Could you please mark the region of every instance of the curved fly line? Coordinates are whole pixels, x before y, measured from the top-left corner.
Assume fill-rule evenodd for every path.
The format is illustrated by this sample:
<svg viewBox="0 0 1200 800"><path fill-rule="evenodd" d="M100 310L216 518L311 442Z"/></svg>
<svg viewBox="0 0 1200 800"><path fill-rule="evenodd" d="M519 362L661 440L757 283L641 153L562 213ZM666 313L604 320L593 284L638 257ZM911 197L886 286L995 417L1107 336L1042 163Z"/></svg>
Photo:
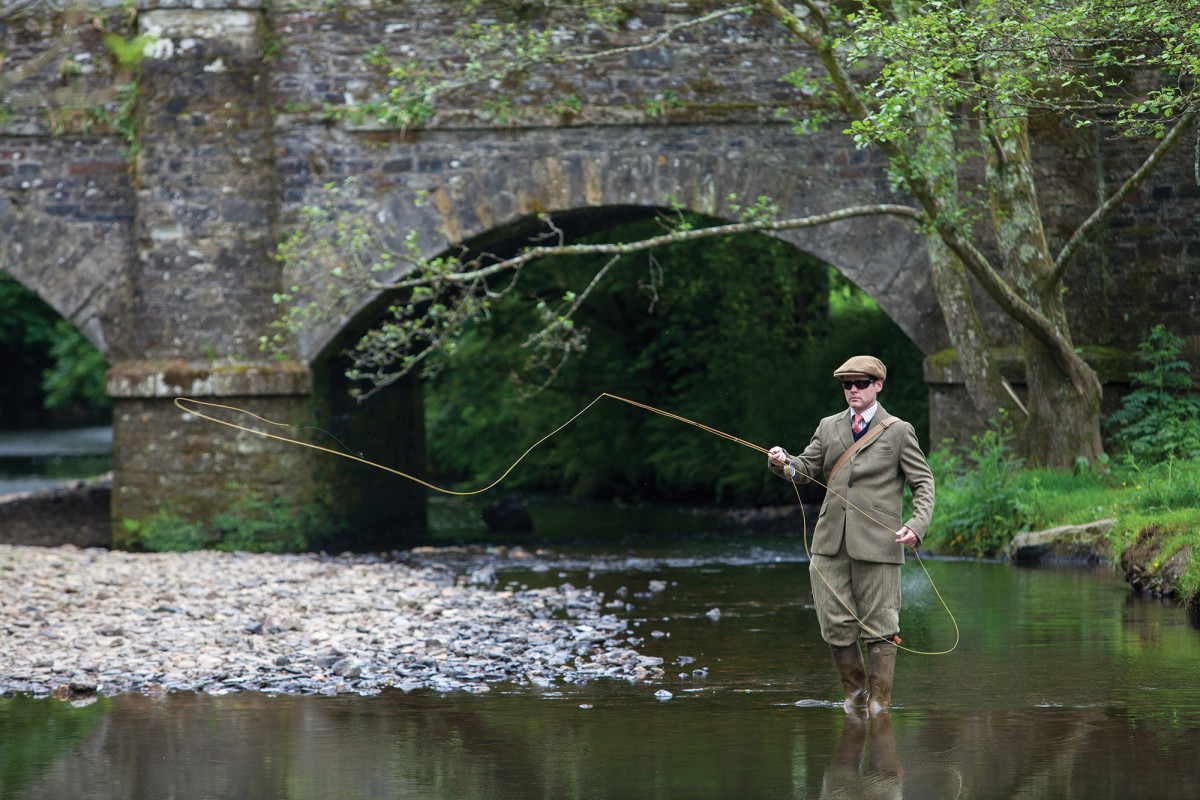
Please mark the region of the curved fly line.
<svg viewBox="0 0 1200 800"><path fill-rule="evenodd" d="M604 391L565 422L535 442L495 480L482 488L466 491L458 491L438 486L411 474L370 460L350 452L341 451L225 420L197 410L193 406L236 412L278 429L296 429L293 425L271 420L242 408L185 397L175 397L174 406L193 416L247 433L331 454L388 472L440 493L456 496L469 496L483 493L498 485L536 448L569 426L602 399L610 398L683 423L757 451L765 455L768 449L725 432L670 412ZM848 612L868 635L880 639L887 637L870 629L858 616L855 610L837 592L812 561L807 539L807 520L797 484L792 483L801 511L805 552L810 561L810 569L816 573ZM955 618L915 547L913 551L932 588L953 624L956 639L951 647L940 651L923 651L905 647L897 642L898 649L918 655L943 655L952 652L958 645L961 635ZM868 519L887 530L891 528L816 478L808 478L841 499Z"/></svg>

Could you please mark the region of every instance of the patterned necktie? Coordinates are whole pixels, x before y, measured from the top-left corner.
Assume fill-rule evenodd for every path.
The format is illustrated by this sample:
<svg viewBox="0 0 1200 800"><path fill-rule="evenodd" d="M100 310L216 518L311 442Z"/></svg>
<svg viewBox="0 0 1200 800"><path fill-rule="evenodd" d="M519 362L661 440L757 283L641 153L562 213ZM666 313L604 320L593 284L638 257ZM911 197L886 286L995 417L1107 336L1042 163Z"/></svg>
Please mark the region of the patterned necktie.
<svg viewBox="0 0 1200 800"><path fill-rule="evenodd" d="M855 436L860 436L864 429L864 421L862 415L855 413L853 417L852 431Z"/></svg>

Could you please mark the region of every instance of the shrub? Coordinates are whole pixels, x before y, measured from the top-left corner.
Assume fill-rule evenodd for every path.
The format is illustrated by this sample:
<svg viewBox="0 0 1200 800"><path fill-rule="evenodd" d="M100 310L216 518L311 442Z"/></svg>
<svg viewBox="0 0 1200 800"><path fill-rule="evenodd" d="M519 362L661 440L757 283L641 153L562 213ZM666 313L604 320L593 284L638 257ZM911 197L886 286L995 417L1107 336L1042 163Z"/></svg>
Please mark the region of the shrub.
<svg viewBox="0 0 1200 800"><path fill-rule="evenodd" d="M131 534L129 545L151 552L185 552L203 549L210 543L211 537L205 526L197 522L189 521L174 512L164 510L147 520L141 521L127 519L123 521L123 526Z"/></svg>
<svg viewBox="0 0 1200 800"><path fill-rule="evenodd" d="M937 501L930 545L936 549L959 554L982 556L995 555L1017 533L1028 528L1033 513L1023 497L1024 488L1020 480L1023 460L1015 456L1010 445L1013 436L1007 419L992 420L993 429L981 436L972 436L972 445L962 454L945 447L931 455L929 461L937 482Z"/></svg>
<svg viewBox="0 0 1200 800"><path fill-rule="evenodd" d="M211 523L219 537L214 547L219 550L261 552L298 552L306 549L310 540L316 538L322 516L313 506L297 510L288 509L279 498L267 501L253 492L230 510L214 516Z"/></svg>
<svg viewBox="0 0 1200 800"><path fill-rule="evenodd" d="M1182 459L1200 457L1200 398L1191 393L1190 364L1178 357L1184 343L1182 338L1168 331L1160 324L1152 329L1148 338L1138 347L1138 357L1149 369L1133 373L1135 389L1124 397L1122 409L1110 417L1109 424L1114 427L1113 444L1119 450L1145 463L1157 463L1171 458Z"/></svg>

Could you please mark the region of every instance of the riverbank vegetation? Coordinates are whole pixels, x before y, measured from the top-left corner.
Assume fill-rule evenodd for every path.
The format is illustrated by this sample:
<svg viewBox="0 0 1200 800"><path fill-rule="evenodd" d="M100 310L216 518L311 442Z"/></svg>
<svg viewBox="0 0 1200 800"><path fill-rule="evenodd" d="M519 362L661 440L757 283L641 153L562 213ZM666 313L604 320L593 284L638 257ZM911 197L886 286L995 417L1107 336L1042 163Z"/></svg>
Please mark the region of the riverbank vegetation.
<svg viewBox="0 0 1200 800"><path fill-rule="evenodd" d="M940 477L937 516L925 543L934 552L979 556L997 556L1017 533L1112 519L1114 523L1107 537L1111 559L1140 574L1140 589L1184 599L1200 597L1200 558L1192 556L1200 552L1200 459L1172 460L1145 466L1132 459L1108 469L1073 472L1038 469L1014 469L1001 480L990 483L960 475ZM986 494L987 488L1000 488L995 498Z"/></svg>
<svg viewBox="0 0 1200 800"><path fill-rule="evenodd" d="M1137 353L1145 368L1133 374L1133 389L1124 397L1122 408L1109 419L1113 457L1098 466L1080 462L1072 472L1027 468L1011 449L1011 432L1003 419L962 453L939 449L929 458L938 480L938 511L926 543L934 551L977 556L997 556L1017 532L1114 519L1108 540L1112 557L1121 561L1127 573L1136 572L1142 589L1187 598L1200 597L1200 545L1200 400L1193 392L1189 363L1179 357L1185 341L1160 325L1153 328Z"/></svg>

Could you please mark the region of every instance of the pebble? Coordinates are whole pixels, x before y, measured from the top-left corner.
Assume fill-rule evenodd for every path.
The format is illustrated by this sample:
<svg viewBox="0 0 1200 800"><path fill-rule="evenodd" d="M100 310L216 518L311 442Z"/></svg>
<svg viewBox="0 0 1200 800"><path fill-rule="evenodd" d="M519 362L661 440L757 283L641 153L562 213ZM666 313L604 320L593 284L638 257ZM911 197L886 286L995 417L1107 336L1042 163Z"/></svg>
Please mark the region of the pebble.
<svg viewBox="0 0 1200 800"><path fill-rule="evenodd" d="M0 693L57 694L201 691L216 695L247 691L281 694L375 694L384 689L486 692L497 681L541 687L611 678L633 681L661 677L661 659L643 657L633 648L640 640L630 632L627 621L605 612L603 594L568 584L543 589L496 589L487 573L457 576L449 570L409 565L382 556L305 554L287 555L202 551L187 553L134 553L96 548L0 546L0 626L6 646L0 652Z"/></svg>

